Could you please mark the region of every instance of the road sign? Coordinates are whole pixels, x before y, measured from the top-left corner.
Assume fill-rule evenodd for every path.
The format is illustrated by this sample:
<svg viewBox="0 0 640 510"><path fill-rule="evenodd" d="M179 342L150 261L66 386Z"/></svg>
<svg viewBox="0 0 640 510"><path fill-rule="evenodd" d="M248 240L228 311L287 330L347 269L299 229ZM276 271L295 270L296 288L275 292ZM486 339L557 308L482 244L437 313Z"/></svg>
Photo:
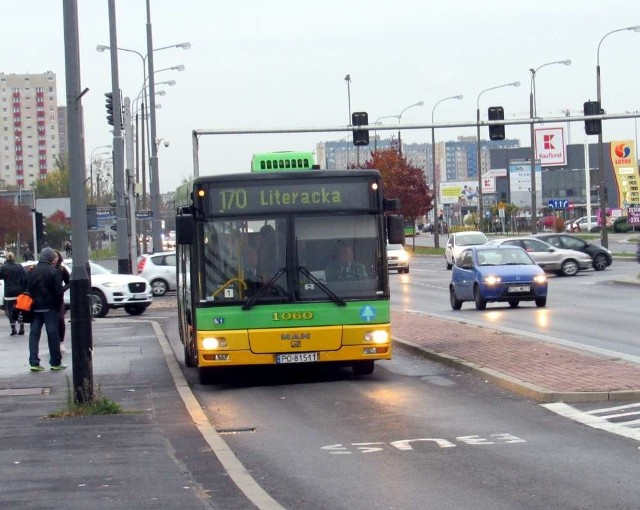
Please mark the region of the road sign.
<svg viewBox="0 0 640 510"><path fill-rule="evenodd" d="M569 206L569 202L568 200L558 199L553 199L548 201L548 204L549 208L556 209L567 209Z"/></svg>
<svg viewBox="0 0 640 510"><path fill-rule="evenodd" d="M151 210L138 210L135 215L137 220L148 220L153 218L153 211Z"/></svg>

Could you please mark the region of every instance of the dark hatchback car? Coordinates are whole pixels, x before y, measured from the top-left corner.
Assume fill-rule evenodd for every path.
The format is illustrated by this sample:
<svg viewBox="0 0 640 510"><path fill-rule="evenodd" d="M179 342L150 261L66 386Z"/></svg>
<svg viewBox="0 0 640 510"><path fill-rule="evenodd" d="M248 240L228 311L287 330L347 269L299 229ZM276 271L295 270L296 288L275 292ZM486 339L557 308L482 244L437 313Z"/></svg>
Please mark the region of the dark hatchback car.
<svg viewBox="0 0 640 510"><path fill-rule="evenodd" d="M574 235L561 233L543 233L535 236L558 248L570 249L580 251L591 256L593 263L593 268L597 271L602 271L612 264L612 256L610 251L598 245L590 243Z"/></svg>

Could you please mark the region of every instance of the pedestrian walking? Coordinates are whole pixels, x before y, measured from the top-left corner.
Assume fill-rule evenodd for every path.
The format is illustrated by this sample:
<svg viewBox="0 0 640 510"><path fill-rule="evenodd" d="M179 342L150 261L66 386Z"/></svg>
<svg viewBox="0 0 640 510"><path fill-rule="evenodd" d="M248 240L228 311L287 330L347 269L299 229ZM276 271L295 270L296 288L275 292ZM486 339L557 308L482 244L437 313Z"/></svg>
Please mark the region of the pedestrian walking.
<svg viewBox="0 0 640 510"><path fill-rule="evenodd" d="M63 285L63 297L59 311L58 320L58 328L60 343L60 352L65 354L66 350L64 342L66 330L65 318L66 312L66 306L64 300L64 293L69 289L70 279L70 275L66 267L62 263L62 257L59 251L55 251L58 257L55 268L62 273Z"/></svg>
<svg viewBox="0 0 640 510"><path fill-rule="evenodd" d="M72 254L72 245L70 241L68 239L65 243L64 248L65 248L66 258L71 258Z"/></svg>
<svg viewBox="0 0 640 510"><path fill-rule="evenodd" d="M4 280L4 303L5 313L10 322L11 332L11 336L17 335L24 335L24 325L22 321L17 321L13 318L16 300L18 295L25 291L26 277L26 273L22 265L15 262L15 255L11 252L6 252L5 257L6 261L0 268L0 279ZM15 329L18 325L18 330Z"/></svg>
<svg viewBox="0 0 640 510"><path fill-rule="evenodd" d="M35 261L33 253L29 247L27 246L23 251L23 259L25 262L28 261Z"/></svg>
<svg viewBox="0 0 640 510"><path fill-rule="evenodd" d="M58 328L59 312L63 295L63 279L61 271L55 268L58 256L53 248L45 247L41 251L38 263L27 275L27 290L34 299L33 310L33 317L30 328L29 343L29 362L31 371L43 371L44 367L40 366L39 345L43 324L46 328L50 358L50 369L55 370L62 370L68 367L61 362L60 342Z"/></svg>

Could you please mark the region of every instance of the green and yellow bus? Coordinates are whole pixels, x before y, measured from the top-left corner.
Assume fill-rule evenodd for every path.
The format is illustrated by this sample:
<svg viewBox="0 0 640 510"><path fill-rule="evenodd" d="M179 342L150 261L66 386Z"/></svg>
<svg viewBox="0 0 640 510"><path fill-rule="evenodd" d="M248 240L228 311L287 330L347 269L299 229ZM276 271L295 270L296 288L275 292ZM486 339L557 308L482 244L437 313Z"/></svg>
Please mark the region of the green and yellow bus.
<svg viewBox="0 0 640 510"><path fill-rule="evenodd" d="M252 159L251 168L251 172L297 171L302 170L308 170L314 168L314 158L313 153L309 152L289 151L284 151L280 152L272 152L255 154Z"/></svg>
<svg viewBox="0 0 640 510"><path fill-rule="evenodd" d="M384 198L380 173L375 170L313 170L295 172L253 173L200 177L181 185L176 192L176 236L179 328L186 366L197 367L201 383L210 382L224 367L302 363L338 363L351 365L356 374L372 374L375 360L392 358L386 239L393 243L404 242L402 217L395 214L399 207L398 200ZM354 258L353 270L336 271L346 252Z"/></svg>

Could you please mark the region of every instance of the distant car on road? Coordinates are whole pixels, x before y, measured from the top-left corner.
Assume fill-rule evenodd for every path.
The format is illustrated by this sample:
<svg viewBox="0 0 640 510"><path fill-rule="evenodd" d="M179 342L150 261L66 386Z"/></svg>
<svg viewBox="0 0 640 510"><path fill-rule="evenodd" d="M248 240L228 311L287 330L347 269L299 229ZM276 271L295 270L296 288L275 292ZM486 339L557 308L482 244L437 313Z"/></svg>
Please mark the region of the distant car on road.
<svg viewBox="0 0 640 510"><path fill-rule="evenodd" d="M445 251L446 268L451 269L461 251L468 246L481 245L489 242L486 236L483 232L477 231L462 231L460 232L450 233L447 240Z"/></svg>
<svg viewBox="0 0 640 510"><path fill-rule="evenodd" d="M402 244L387 244L387 258L389 271L396 270L400 273L409 273L409 255Z"/></svg>
<svg viewBox="0 0 640 510"><path fill-rule="evenodd" d="M534 237L541 239L550 244L559 248L576 250L587 254L591 257L594 270L599 271L604 270L612 264L612 256L611 251L596 244L590 243L580 238L570 234L554 233L546 233L542 234L538 234Z"/></svg>
<svg viewBox="0 0 640 510"><path fill-rule="evenodd" d="M157 297L163 296L169 291L176 290L177 285L176 272L176 254L174 250L173 252L161 252L147 255L143 255L139 258L137 267L138 275L148 281L152 287L153 295Z"/></svg>
<svg viewBox="0 0 640 510"><path fill-rule="evenodd" d="M564 276L574 276L581 270L591 269L593 264L590 256L584 253L577 251L558 248L542 240L532 236L527 237L516 237L493 240L488 244L497 245L506 245L517 246L524 249L539 266L546 271L555 273Z"/></svg>
<svg viewBox="0 0 640 510"><path fill-rule="evenodd" d="M548 288L547 278L544 271L522 248L506 245L483 245L464 249L460 254L453 267L451 282L449 286L450 302L452 309L459 310L465 301L474 301L477 310L484 310L488 302L508 302L511 308L517 308L521 301L534 301L537 307L546 307Z"/></svg>
<svg viewBox="0 0 640 510"><path fill-rule="evenodd" d="M598 226L598 218L595 216L585 216L571 221L565 222L565 232L589 232Z"/></svg>

